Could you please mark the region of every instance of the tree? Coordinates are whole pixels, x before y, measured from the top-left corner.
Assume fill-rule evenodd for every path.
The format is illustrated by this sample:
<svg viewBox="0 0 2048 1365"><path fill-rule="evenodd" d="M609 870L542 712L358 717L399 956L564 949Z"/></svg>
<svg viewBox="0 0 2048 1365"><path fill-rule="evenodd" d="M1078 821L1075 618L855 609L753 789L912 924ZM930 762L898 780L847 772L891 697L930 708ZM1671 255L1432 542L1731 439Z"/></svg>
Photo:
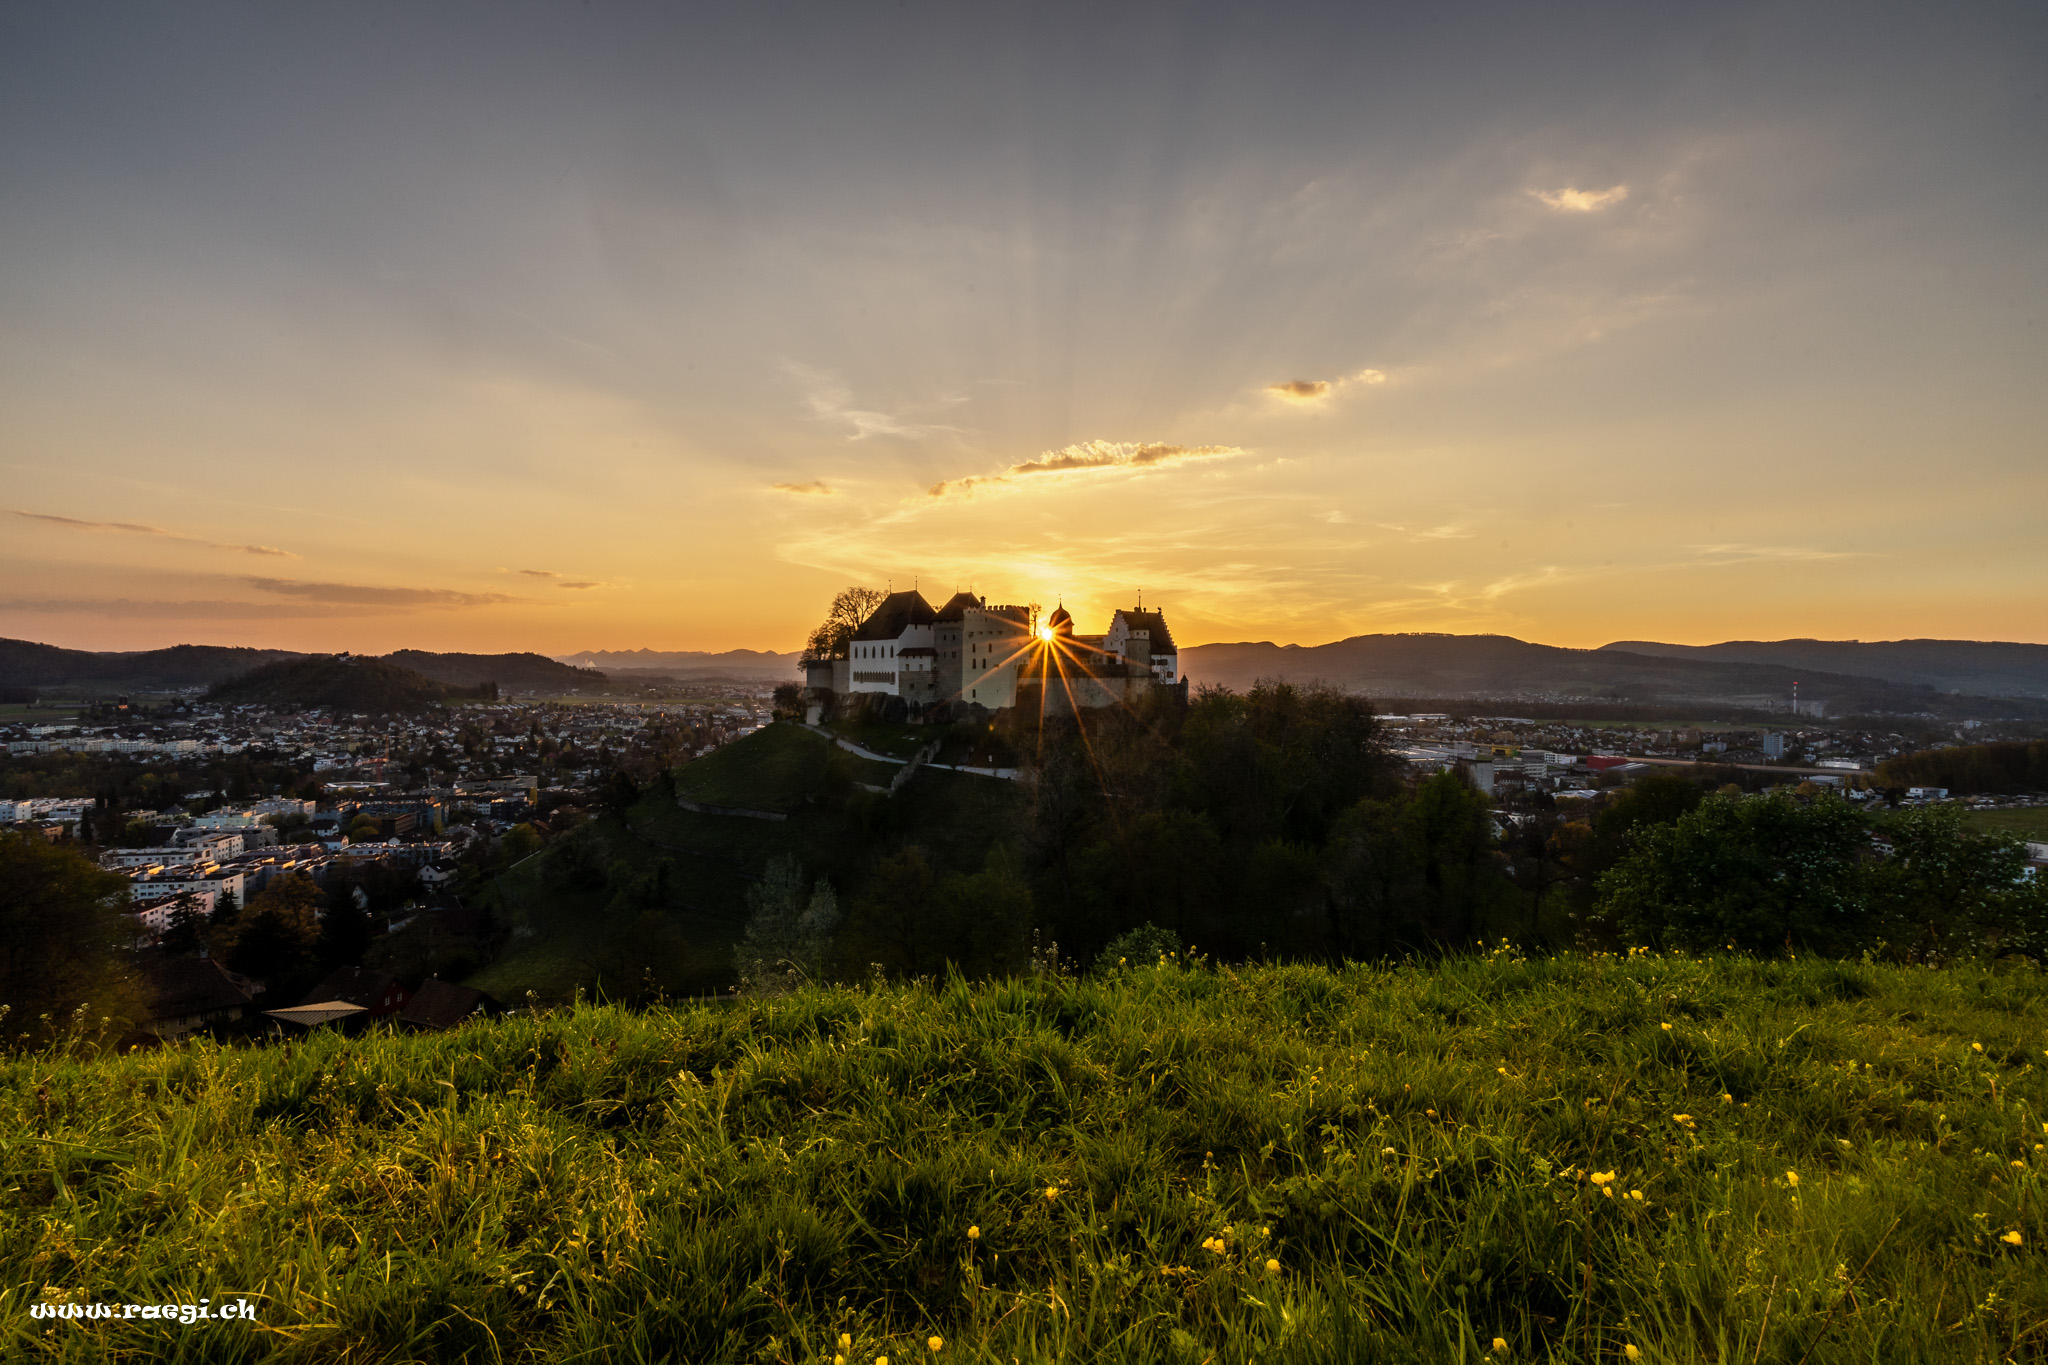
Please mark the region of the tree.
<svg viewBox="0 0 2048 1365"><path fill-rule="evenodd" d="M283 873L273 878L264 891L251 898L232 934L225 956L232 970L263 980L288 979L307 965L320 934L319 913L325 898L311 878L299 873Z"/></svg>
<svg viewBox="0 0 2048 1365"><path fill-rule="evenodd" d="M861 586L850 586L835 596L824 620L810 635L805 652L806 657L819 660L846 658L854 633L886 598L886 592Z"/></svg>
<svg viewBox="0 0 2048 1365"><path fill-rule="evenodd" d="M840 916L835 892L822 876L806 891L801 863L792 855L782 855L770 860L762 882L748 889L747 898L750 914L742 939L735 947L735 967L741 988L752 995L778 994L804 982L822 978Z"/></svg>
<svg viewBox="0 0 2048 1365"><path fill-rule="evenodd" d="M1599 910L1613 919L1630 944L1693 951L1731 947L1764 955L1790 950L1849 952L1866 941L1866 907L1857 885L1859 859L1870 848L1865 817L1839 796L1824 792L1808 803L1777 793L1738 799L1713 794L1676 821L1639 830L1634 851L1599 879Z"/></svg>
<svg viewBox="0 0 2048 1365"><path fill-rule="evenodd" d="M2027 876L2025 844L2015 836L1974 834L1963 827L1961 807L1947 804L1890 812L1877 819L1877 833L1890 845L1889 855L1864 865L1861 881L1872 933L1894 950L1916 959L1934 959L1959 953L2023 951L2038 954L2048 943L2048 879Z"/></svg>
<svg viewBox="0 0 2048 1365"><path fill-rule="evenodd" d="M0 833L0 998L10 1009L0 1027L9 1038L41 1042L64 1027L75 1012L96 1024L101 1016L131 1024L143 1021L147 1004L119 949L129 933L127 882L71 849L21 835Z"/></svg>
<svg viewBox="0 0 2048 1365"><path fill-rule="evenodd" d="M369 899L359 888L352 888L335 898L321 921L316 956L324 967L360 965L372 939L372 926L368 913L360 901Z"/></svg>

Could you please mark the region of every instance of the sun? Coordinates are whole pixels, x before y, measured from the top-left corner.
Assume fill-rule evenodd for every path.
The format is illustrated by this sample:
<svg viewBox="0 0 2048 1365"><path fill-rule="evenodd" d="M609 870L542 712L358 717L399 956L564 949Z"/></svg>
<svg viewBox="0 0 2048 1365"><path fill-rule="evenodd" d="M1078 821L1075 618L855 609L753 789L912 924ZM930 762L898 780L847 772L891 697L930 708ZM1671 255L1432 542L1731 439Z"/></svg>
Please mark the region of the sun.
<svg viewBox="0 0 2048 1365"><path fill-rule="evenodd" d="M1055 632L1051 626L1042 626L1038 629L1037 633L1042 640L1049 642L1054 638Z"/></svg>

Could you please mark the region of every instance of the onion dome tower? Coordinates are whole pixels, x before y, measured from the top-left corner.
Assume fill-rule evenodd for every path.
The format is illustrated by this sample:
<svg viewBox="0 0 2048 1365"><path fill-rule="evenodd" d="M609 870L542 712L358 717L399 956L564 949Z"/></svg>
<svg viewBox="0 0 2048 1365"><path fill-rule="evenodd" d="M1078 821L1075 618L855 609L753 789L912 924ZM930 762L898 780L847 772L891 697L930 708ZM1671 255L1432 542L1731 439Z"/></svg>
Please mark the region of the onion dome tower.
<svg viewBox="0 0 2048 1365"><path fill-rule="evenodd" d="M1047 620L1047 631L1056 636L1071 637L1074 633L1072 617L1064 608L1063 604L1057 606Z"/></svg>

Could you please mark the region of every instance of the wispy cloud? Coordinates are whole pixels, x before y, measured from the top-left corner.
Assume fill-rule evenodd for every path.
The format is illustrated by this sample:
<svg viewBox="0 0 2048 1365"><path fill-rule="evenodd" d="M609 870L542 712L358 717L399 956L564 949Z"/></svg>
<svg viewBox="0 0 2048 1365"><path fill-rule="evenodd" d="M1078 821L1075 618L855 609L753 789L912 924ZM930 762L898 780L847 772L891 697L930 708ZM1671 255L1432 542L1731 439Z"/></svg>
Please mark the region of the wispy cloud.
<svg viewBox="0 0 2048 1365"><path fill-rule="evenodd" d="M607 585L598 581L566 581L556 585L564 590L584 590L602 587Z"/></svg>
<svg viewBox="0 0 2048 1365"><path fill-rule="evenodd" d="M469 607L493 605L524 600L504 593L470 593L451 589L377 586L248 577L244 581L262 591L330 604L393 607Z"/></svg>
<svg viewBox="0 0 2048 1365"><path fill-rule="evenodd" d="M1531 190L1532 195L1551 208L1562 212L1585 213L1595 212L1625 200L1629 192L1626 185L1617 185L1605 190L1592 191L1569 187L1553 191Z"/></svg>
<svg viewBox="0 0 2048 1365"><path fill-rule="evenodd" d="M547 579L558 579L562 577L560 573L550 570L526 568L515 571L520 574Z"/></svg>
<svg viewBox="0 0 2048 1365"><path fill-rule="evenodd" d="M779 482L772 485L773 490L794 495L834 496L836 490L822 481L811 481L807 482Z"/></svg>
<svg viewBox="0 0 2048 1365"><path fill-rule="evenodd" d="M957 432L958 428L941 424L912 420L904 413L893 413L855 406L852 388L836 373L790 362L786 369L807 387L802 399L813 420L846 423L851 429L847 440L858 441L877 436L919 438L935 434ZM951 399L942 406L963 400Z"/></svg>
<svg viewBox="0 0 2048 1365"><path fill-rule="evenodd" d="M1711 563L1732 563L1766 561L1789 562L1804 562L1861 557L1863 552L1826 550L1812 547L1754 545L1745 543L1717 543L1688 546L1694 553Z"/></svg>
<svg viewBox="0 0 2048 1365"><path fill-rule="evenodd" d="M969 492L978 487L1011 483L1040 476L1103 470L1144 470L1197 461L1226 458L1246 453L1241 447L1209 446L1190 447L1164 443L1123 443L1097 440L1068 446L1044 453L1039 459L1018 463L999 473L939 482L928 489L928 496L936 498Z"/></svg>
<svg viewBox="0 0 2048 1365"><path fill-rule="evenodd" d="M14 516L72 530L93 533L112 533L141 535L224 550L270 557L299 558L296 554L279 548L252 544L221 543L148 524L88 520L16 509L8 509Z"/></svg>

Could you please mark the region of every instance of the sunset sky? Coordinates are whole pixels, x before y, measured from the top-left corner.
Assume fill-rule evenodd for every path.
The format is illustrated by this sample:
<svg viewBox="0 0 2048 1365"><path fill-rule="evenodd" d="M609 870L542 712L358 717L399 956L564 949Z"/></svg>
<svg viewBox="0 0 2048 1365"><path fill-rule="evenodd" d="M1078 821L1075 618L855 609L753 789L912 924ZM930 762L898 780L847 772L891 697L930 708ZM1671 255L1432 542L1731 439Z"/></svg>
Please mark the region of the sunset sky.
<svg viewBox="0 0 2048 1365"><path fill-rule="evenodd" d="M1379 631L1499 632L1548 643L1929 636L2048 640L2048 6L2021 4L1442 6L442 3L223 6L0 3L0 634L98 650L196 642L339 650L793 649L847 583L1066 604L1091 631L1141 589L1181 639L1318 642Z"/></svg>

